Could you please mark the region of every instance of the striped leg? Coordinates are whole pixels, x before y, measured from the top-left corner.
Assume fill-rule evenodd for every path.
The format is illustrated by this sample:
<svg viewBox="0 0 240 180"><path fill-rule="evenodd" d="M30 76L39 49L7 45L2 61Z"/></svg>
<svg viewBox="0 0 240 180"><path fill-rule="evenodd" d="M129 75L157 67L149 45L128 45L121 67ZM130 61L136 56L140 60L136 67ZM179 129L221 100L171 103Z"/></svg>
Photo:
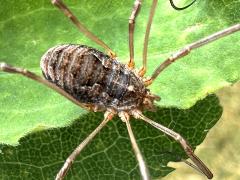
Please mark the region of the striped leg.
<svg viewBox="0 0 240 180"><path fill-rule="evenodd" d="M213 177L213 175L206 165L195 155L192 149L188 143L181 135L166 127L160 124L155 122L148 118L143 115L140 111L136 110L131 112L133 113L132 114L135 118L143 120L151 125L161 131L165 134L171 137L178 142L179 142L182 147L188 156L193 162L195 165L191 167L196 168L199 170L199 171L207 176L207 178L212 179ZM190 163L189 165L191 166Z"/></svg>
<svg viewBox="0 0 240 180"><path fill-rule="evenodd" d="M76 158L85 147L86 145L90 143L90 142L99 132L107 123L108 122L113 118L114 114L112 112L108 111L106 111L104 115L104 119L101 123L92 133L88 135L86 139L80 143L80 144L72 153L66 160L64 164L58 173L55 179L56 180L62 180L66 175L69 169L73 163Z"/></svg>
<svg viewBox="0 0 240 180"><path fill-rule="evenodd" d="M141 0L135 0L131 15L130 14L129 21L129 45L130 59L128 63L128 67L131 69L133 69L135 65L134 60L134 34L135 24L135 20L140 10L141 4Z"/></svg>
<svg viewBox="0 0 240 180"><path fill-rule="evenodd" d="M226 36L236 32L239 31L240 31L240 24L235 24L237 25L234 25L221 31L215 33L207 37L201 39L193 43L186 46L173 54L157 67L150 78L145 80L145 85L147 86L151 84L157 78L159 74L171 64L177 60L189 54L191 50L196 49L209 43Z"/></svg>
<svg viewBox="0 0 240 180"><path fill-rule="evenodd" d="M148 22L147 26L144 40L143 57L143 66L138 73L139 75L139 76L143 77L146 72L147 68L147 55L148 45L149 37L151 26L155 12L155 10L157 6L158 0L153 0L152 3L152 5L150 11Z"/></svg>
<svg viewBox="0 0 240 180"><path fill-rule="evenodd" d="M138 146L132 130L129 120L129 116L128 114L124 112L120 112L119 114L119 118L120 117L122 121L126 123L127 128L131 142L132 147L134 151L136 158L138 162L139 167L141 175L143 180L149 180L150 178L148 168L147 169L146 164L140 150Z"/></svg>
<svg viewBox="0 0 240 180"><path fill-rule="evenodd" d="M73 97L62 89L57 86L54 84L46 80L32 72L31 72L28 70L23 68L15 67L12 66L2 62L1 64L0 62L0 71L2 71L10 73L19 74L31 79L40 83L52 89L68 99L77 105L85 109L90 110L92 109L85 104L81 103L78 101Z"/></svg>
<svg viewBox="0 0 240 180"><path fill-rule="evenodd" d="M114 53L102 40L101 40L95 35L86 28L77 18L68 8L61 0L52 0L52 4L59 8L65 15L66 16L75 24L80 31L81 32L90 39L107 50L108 54L113 58L116 57L115 51Z"/></svg>

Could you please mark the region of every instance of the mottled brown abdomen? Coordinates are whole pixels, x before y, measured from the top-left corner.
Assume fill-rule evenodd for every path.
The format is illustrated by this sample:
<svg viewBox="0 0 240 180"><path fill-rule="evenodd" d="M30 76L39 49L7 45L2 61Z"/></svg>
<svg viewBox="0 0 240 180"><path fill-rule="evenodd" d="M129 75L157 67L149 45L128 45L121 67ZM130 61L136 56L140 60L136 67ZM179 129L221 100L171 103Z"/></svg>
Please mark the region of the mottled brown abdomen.
<svg viewBox="0 0 240 180"><path fill-rule="evenodd" d="M147 90L144 86L142 80L136 76L133 72L115 59L110 58L109 56L93 48L82 45L75 45L70 44L66 45L59 45L48 50L43 56L41 60L41 68L45 78L63 89L70 94L80 102L99 106L103 109L109 108L113 108L117 111L128 110L141 106Z"/></svg>

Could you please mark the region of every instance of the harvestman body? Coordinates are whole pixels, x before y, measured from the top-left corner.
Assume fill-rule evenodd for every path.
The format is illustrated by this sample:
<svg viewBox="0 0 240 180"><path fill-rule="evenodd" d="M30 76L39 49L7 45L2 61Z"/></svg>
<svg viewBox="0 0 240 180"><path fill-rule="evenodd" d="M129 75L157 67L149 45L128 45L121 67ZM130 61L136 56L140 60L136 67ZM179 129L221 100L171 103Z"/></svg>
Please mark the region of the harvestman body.
<svg viewBox="0 0 240 180"><path fill-rule="evenodd" d="M48 50L41 60L41 67L45 78L63 89L70 94L77 100L82 103L90 104L94 107L96 112L97 110L105 111L109 108L117 112L125 111L142 106L144 99L149 92L145 87L141 78L135 75L135 73L130 70L124 65L120 63L115 59L95 49L81 45L71 45L59 45Z"/></svg>
<svg viewBox="0 0 240 180"><path fill-rule="evenodd" d="M129 120L131 116L143 120L171 137L180 143L187 154L194 164L186 162L191 166L207 176L209 179L213 177L212 173L206 166L194 153L187 141L179 134L153 121L142 114L142 110L154 110L154 100L160 100L160 97L153 95L147 87L152 83L163 70L176 60L187 55L190 51L220 38L228 35L240 30L240 23L188 45L172 55L156 68L151 77L147 78L143 77L146 71L148 39L154 14L157 4L157 0L153 0L151 8L144 41L143 58L143 66L138 72L134 67L134 54L133 37L136 18L140 9L141 4L141 0L135 0L133 9L129 19L129 41L130 59L127 65L118 62L116 55L106 44L84 27L61 0L52 0L52 3L60 9L77 27L81 31L89 38L107 50L107 55L93 48L82 45L69 44L56 46L48 50L43 56L41 60L41 68L45 79L44 79L25 69L14 67L0 62L0 70L11 73L18 73L41 83L51 88L81 107L91 111L104 111L104 119L101 123L74 151L67 159L63 166L56 176L56 179L63 179L74 160L82 150L108 122L117 114L126 124L133 149L139 164L142 179L150 179L150 177L146 164L134 137ZM178 10L182 10L193 4L195 0L190 4L182 8L177 8L171 0L170 0L171 6Z"/></svg>

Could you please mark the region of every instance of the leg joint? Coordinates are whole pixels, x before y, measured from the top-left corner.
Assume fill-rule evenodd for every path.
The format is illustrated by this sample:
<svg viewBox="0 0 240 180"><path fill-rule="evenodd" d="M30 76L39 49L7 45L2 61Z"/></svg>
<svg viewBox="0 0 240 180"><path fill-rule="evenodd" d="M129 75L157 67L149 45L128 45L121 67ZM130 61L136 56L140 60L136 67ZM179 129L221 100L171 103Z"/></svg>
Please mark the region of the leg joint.
<svg viewBox="0 0 240 180"><path fill-rule="evenodd" d="M66 159L65 163L69 164L68 165L68 166L72 164L73 163L73 159L71 159L70 157Z"/></svg>
<svg viewBox="0 0 240 180"><path fill-rule="evenodd" d="M58 4L59 2L59 0L53 0L50 2L54 5Z"/></svg>
<svg viewBox="0 0 240 180"><path fill-rule="evenodd" d="M190 156L193 152L192 149L188 143L181 135L177 133L175 139L175 140L179 142L185 151L189 156L190 153Z"/></svg>
<svg viewBox="0 0 240 180"><path fill-rule="evenodd" d="M7 66L7 64L3 62L4 63L0 63L0 70L5 70Z"/></svg>
<svg viewBox="0 0 240 180"><path fill-rule="evenodd" d="M176 141L177 141L181 144L182 144L184 148L189 145L188 144L187 142L180 134L176 133L176 138L175 136Z"/></svg>
<svg viewBox="0 0 240 180"><path fill-rule="evenodd" d="M123 122L129 121L130 118L128 113L123 111L122 111L118 113L118 115Z"/></svg>
<svg viewBox="0 0 240 180"><path fill-rule="evenodd" d="M171 56L170 60L173 62L177 59L185 56L189 54L191 50L192 49L188 46L186 46L186 47L180 50Z"/></svg>
<svg viewBox="0 0 240 180"><path fill-rule="evenodd" d="M135 24L135 22L134 18L130 17L132 18L129 18L129 24L132 25L130 24Z"/></svg>
<svg viewBox="0 0 240 180"><path fill-rule="evenodd" d="M143 77L146 72L146 68L144 67L143 67L139 70L138 75L141 77Z"/></svg>

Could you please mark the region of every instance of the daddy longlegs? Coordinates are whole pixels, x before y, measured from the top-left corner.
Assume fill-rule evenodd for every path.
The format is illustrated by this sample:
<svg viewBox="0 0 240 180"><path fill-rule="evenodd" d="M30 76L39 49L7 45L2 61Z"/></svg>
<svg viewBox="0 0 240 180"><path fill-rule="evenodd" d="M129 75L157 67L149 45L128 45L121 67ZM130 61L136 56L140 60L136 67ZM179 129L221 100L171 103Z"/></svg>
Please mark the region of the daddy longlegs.
<svg viewBox="0 0 240 180"><path fill-rule="evenodd" d="M144 121L171 137L179 143L193 163L188 162L186 163L203 174L210 179L214 176L204 163L196 156L188 143L181 135L166 127L150 119L142 114L142 110L154 110L155 106L154 101L160 100L160 97L151 93L147 87L151 85L161 72L171 64L177 60L189 54L191 51L218 39L231 34L240 30L240 24L237 24L187 45L173 54L157 67L150 77L144 77L147 70L147 50L150 31L158 0L153 0L151 6L144 40L143 57L143 66L138 72L135 68L134 49L134 34L135 22L141 6L141 0L135 0L134 5L129 20L129 48L130 56L129 61L126 65L118 62L116 53L106 44L86 28L68 8L61 0L52 0L52 4L59 8L73 23L83 34L106 50L108 55L88 46L72 44L63 45L59 45L48 50L43 56L41 60L41 66L45 79L25 69L11 66L5 63L0 63L0 70L10 73L15 73L20 74L45 85L54 90L77 105L90 111L104 111L104 119L97 127L73 152L67 159L61 169L57 174L56 179L63 179L76 158L83 149L114 116L118 115L122 121L126 124L133 150L137 159L142 179L146 180L150 179L148 168L134 136L130 123L130 116ZM172 7L178 10L184 9L193 4L196 0L190 4L182 8L176 7L172 0L170 0Z"/></svg>

